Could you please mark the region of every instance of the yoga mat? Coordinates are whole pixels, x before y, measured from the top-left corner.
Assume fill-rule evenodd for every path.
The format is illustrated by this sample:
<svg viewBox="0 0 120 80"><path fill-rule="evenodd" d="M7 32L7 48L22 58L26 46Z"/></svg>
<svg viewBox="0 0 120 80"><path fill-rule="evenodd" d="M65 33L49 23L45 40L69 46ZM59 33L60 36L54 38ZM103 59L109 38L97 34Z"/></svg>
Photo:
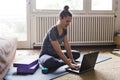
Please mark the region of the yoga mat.
<svg viewBox="0 0 120 80"><path fill-rule="evenodd" d="M54 72L52 73L47 74L43 74L42 75L41 70L39 67L38 69L34 74L24 75L20 75L16 74L16 70L17 72L16 68L13 67L9 69L9 70L5 77L5 80L52 80L58 77L68 74L69 73L65 71L65 68L69 66L65 65L61 67ZM105 61L109 59L111 59L111 57L107 57L99 55L97 59L96 63L99 63ZM79 61L81 62L83 57L83 56L82 54L79 59L76 60Z"/></svg>
<svg viewBox="0 0 120 80"><path fill-rule="evenodd" d="M111 59L113 58L109 57L98 55L97 59L96 64L107 60ZM82 54L81 53L80 58L79 58L75 61L81 62L82 62L82 61L84 54Z"/></svg>
<svg viewBox="0 0 120 80"><path fill-rule="evenodd" d="M55 78L62 76L66 74L67 74L69 73L65 71L65 68L69 66L65 65L61 67L54 72L47 74L43 74L41 73L41 69L39 68L34 74L22 75L18 75L16 72L16 68L13 67L9 69L9 70L6 76L5 75L5 80L53 80Z"/></svg>
<svg viewBox="0 0 120 80"><path fill-rule="evenodd" d="M98 56L96 63L98 63L108 60L113 58L110 57L102 56Z"/></svg>

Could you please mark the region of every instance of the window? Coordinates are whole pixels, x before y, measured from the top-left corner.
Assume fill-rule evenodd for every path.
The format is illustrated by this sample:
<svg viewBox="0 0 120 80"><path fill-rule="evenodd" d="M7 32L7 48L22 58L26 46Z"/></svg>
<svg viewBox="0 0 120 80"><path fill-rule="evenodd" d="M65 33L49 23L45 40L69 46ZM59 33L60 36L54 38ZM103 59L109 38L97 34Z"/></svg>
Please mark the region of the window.
<svg viewBox="0 0 120 80"><path fill-rule="evenodd" d="M93 11L112 11L114 6L113 7L114 0L48 0L50 1L46 0L36 0L36 2L35 6L37 10L61 10L62 9L64 5L68 5L72 11L73 10L86 11L87 13L88 10ZM91 4L88 3L91 2Z"/></svg>
<svg viewBox="0 0 120 80"><path fill-rule="evenodd" d="M91 5L92 9L93 10L112 10L112 0L92 0L92 7Z"/></svg>
<svg viewBox="0 0 120 80"><path fill-rule="evenodd" d="M69 6L71 10L83 10L83 0L36 0L36 9L47 10L61 10L62 9L64 5L68 5Z"/></svg>
<svg viewBox="0 0 120 80"><path fill-rule="evenodd" d="M0 36L1 36L17 37L18 39L18 41L26 41L27 39L27 30L26 23L27 25L26 20L26 1L24 0L0 0Z"/></svg>

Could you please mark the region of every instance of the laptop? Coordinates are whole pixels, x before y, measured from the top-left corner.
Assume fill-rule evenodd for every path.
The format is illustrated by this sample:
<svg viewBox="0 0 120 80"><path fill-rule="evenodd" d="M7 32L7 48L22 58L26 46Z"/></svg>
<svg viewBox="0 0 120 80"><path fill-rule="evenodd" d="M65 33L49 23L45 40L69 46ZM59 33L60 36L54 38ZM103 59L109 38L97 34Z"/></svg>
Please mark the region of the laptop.
<svg viewBox="0 0 120 80"><path fill-rule="evenodd" d="M80 68L78 70L72 69L68 67L67 66L66 71L75 73L79 74L90 70L93 70L95 66L96 62L99 52L100 51L92 51L94 52L90 52L88 53L83 55L83 58L81 63L78 63L79 66L80 64Z"/></svg>

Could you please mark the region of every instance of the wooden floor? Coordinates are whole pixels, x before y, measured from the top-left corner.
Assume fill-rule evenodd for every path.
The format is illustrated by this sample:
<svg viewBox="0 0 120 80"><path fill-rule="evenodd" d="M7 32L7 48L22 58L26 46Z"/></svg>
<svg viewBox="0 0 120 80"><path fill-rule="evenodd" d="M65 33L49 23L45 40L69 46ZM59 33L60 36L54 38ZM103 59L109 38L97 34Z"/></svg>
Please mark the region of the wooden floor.
<svg viewBox="0 0 120 80"><path fill-rule="evenodd" d="M77 46L71 47L72 49L84 52L88 51L86 52L95 50L104 51L102 52L107 51L111 51L116 47L114 46L109 45L107 46ZM39 53L40 52L40 48L36 48L38 49L17 49L17 53ZM63 47L62 49L64 49Z"/></svg>
<svg viewBox="0 0 120 80"><path fill-rule="evenodd" d="M107 52L112 52L115 47L116 46L112 46L108 45L109 46L80 46L72 47L71 46L72 50L77 50L81 52L86 52L98 50L102 53ZM17 49L16 54L14 61L17 61L26 57L32 57L30 56L38 58L39 57L40 49ZM63 47L62 49L64 49Z"/></svg>
<svg viewBox="0 0 120 80"><path fill-rule="evenodd" d="M86 46L82 47L72 47L72 49L78 50L82 52L87 52L97 50L99 50L102 56L103 55L108 56L113 58L109 60L101 63L97 64L94 71L92 71L82 74L78 75L74 74L71 73L61 77L54 79L57 80L120 80L120 56L113 54L112 53L112 52L115 47L116 46ZM18 50L16 51L16 55L14 61L16 61L22 59L26 57L33 57L38 58L40 50L41 49L33 50L25 50L21 49L23 50Z"/></svg>

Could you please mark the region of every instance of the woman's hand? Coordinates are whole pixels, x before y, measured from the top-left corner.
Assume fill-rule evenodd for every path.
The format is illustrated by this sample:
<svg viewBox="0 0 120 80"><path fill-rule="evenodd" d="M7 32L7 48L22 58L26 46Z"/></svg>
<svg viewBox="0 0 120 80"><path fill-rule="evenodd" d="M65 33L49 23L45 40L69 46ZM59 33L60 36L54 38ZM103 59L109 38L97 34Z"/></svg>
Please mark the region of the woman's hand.
<svg viewBox="0 0 120 80"><path fill-rule="evenodd" d="M77 70L81 67L79 66L78 66L76 62L74 60L68 59L70 63L69 67L72 69L75 69Z"/></svg>
<svg viewBox="0 0 120 80"><path fill-rule="evenodd" d="M71 61L72 64L76 64L77 66L77 64L74 59L68 59L70 63Z"/></svg>
<svg viewBox="0 0 120 80"><path fill-rule="evenodd" d="M72 69L73 69L77 70L81 67L75 64L72 64L72 63L68 66Z"/></svg>

